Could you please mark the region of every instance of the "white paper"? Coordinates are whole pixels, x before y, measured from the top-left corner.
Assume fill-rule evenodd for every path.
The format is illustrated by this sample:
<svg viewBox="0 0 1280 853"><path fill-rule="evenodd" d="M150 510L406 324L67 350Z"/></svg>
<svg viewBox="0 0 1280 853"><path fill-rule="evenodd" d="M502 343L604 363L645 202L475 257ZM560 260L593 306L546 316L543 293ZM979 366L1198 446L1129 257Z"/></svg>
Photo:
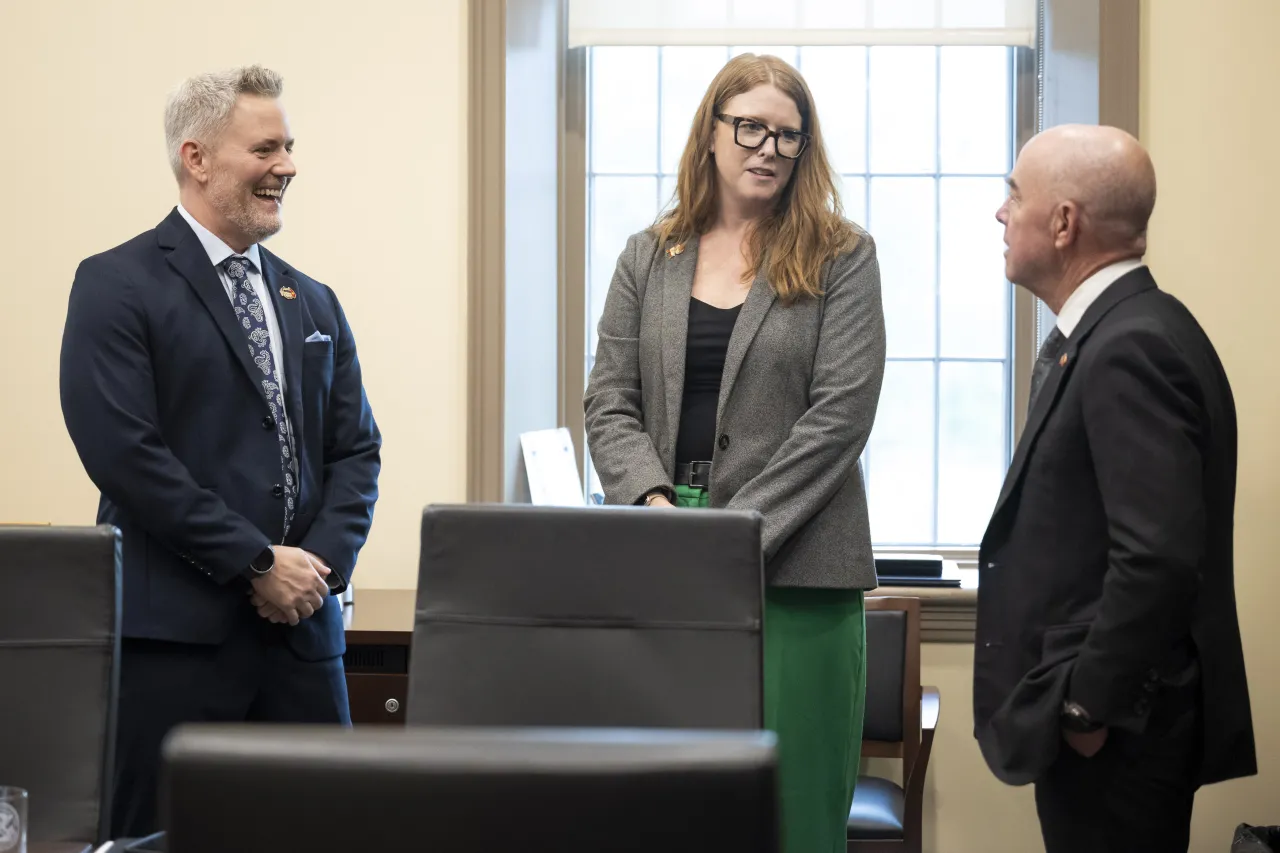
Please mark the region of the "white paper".
<svg viewBox="0 0 1280 853"><path fill-rule="evenodd" d="M552 506L585 506L585 498L577 467L572 440L568 428L560 428L522 433L520 438L531 503L535 505Z"/></svg>

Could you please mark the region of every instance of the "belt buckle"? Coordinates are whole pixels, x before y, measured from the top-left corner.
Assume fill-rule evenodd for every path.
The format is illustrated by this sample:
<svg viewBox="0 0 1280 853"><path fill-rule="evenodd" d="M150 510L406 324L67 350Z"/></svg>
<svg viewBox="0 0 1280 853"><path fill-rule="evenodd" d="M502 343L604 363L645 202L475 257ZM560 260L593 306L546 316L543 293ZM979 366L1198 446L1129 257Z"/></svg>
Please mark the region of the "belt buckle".
<svg viewBox="0 0 1280 853"><path fill-rule="evenodd" d="M712 462L690 462L690 486L709 489L709 481ZM699 484L698 479L701 474L703 482Z"/></svg>

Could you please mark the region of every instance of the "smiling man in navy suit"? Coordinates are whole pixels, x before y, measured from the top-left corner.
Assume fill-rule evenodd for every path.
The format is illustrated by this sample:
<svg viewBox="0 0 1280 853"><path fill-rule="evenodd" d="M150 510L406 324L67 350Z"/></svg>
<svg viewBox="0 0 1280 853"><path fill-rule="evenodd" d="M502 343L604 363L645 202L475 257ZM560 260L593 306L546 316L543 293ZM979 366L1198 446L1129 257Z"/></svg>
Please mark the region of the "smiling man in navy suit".
<svg viewBox="0 0 1280 853"><path fill-rule="evenodd" d="M370 528L377 491L381 438L365 396L353 335L333 290L299 272L258 245L281 229L281 207L296 172L279 74L256 66L189 78L170 97L165 116L167 146L181 202L156 228L81 264L74 279L62 346L60 380L64 419L87 473L102 494L97 518L123 532L124 592L122 659L113 834L134 837L154 831L160 745L165 734L179 722L264 721L350 724L341 654L345 649L340 601Z"/></svg>

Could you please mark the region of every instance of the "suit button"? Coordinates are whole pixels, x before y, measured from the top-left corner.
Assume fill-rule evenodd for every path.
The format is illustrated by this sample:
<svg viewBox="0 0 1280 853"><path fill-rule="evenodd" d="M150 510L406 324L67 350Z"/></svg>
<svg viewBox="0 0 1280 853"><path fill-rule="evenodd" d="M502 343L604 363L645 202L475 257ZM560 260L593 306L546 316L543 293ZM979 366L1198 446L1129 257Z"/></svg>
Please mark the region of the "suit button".
<svg viewBox="0 0 1280 853"><path fill-rule="evenodd" d="M1160 678L1159 672L1155 669L1151 669L1147 674L1146 679L1148 683L1154 684L1158 682Z"/></svg>
<svg viewBox="0 0 1280 853"><path fill-rule="evenodd" d="M284 491L283 486L280 484L275 484L272 488L272 495L277 498L283 497Z"/></svg>
<svg viewBox="0 0 1280 853"><path fill-rule="evenodd" d="M1139 716L1143 716L1147 714L1150 708L1149 700L1145 698L1139 698L1135 704L1134 709Z"/></svg>
<svg viewBox="0 0 1280 853"><path fill-rule="evenodd" d="M728 449L730 442L730 437L726 434L722 434L719 439L718 443L719 449L724 450Z"/></svg>
<svg viewBox="0 0 1280 853"><path fill-rule="evenodd" d="M275 428L276 424L274 418L270 416L263 417L262 424L263 430L271 430Z"/></svg>

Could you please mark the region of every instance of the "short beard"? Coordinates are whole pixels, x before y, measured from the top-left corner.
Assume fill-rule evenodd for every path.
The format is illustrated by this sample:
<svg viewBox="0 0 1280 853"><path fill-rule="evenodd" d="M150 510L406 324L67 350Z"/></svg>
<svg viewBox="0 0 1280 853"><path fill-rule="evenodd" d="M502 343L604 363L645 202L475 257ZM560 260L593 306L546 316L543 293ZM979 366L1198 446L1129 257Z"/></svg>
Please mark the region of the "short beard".
<svg viewBox="0 0 1280 853"><path fill-rule="evenodd" d="M260 243L277 233L282 228L282 216L278 213L272 215L254 208L252 192L247 200L240 185L224 170L215 167L209 187L209 204L214 210L248 238L252 244Z"/></svg>

